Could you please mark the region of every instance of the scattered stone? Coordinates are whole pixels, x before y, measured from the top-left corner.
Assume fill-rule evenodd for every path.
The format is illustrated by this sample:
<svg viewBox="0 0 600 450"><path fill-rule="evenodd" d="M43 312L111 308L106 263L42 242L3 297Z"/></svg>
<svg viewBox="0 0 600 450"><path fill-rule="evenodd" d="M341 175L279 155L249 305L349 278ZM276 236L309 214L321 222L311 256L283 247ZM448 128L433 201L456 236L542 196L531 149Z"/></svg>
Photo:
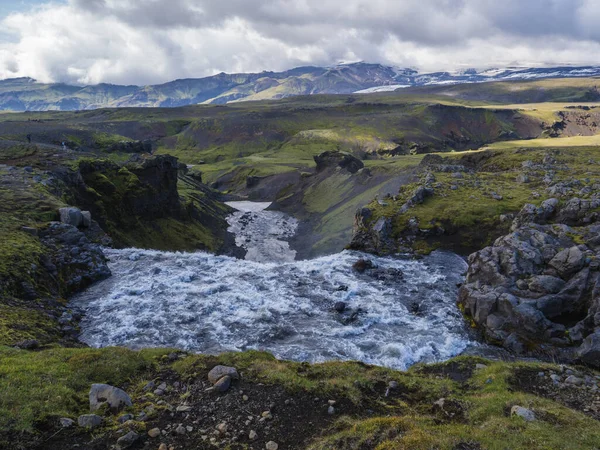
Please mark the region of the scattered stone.
<svg viewBox="0 0 600 450"><path fill-rule="evenodd" d="M550 379L555 383L559 383L561 381L561 377L560 376L556 374L552 374L551 376L550 374Z"/></svg>
<svg viewBox="0 0 600 450"><path fill-rule="evenodd" d="M89 429L95 428L101 425L103 420L100 416L93 414L89 414L87 415L83 415L79 416L77 421L79 426L85 428L91 428Z"/></svg>
<svg viewBox="0 0 600 450"><path fill-rule="evenodd" d="M267 450L278 450L278 445L277 443L273 441L270 441L266 443L265 448Z"/></svg>
<svg viewBox="0 0 600 450"><path fill-rule="evenodd" d="M124 414L117 419L118 422L122 424L130 420L133 420L134 418L135 417L131 414Z"/></svg>
<svg viewBox="0 0 600 450"><path fill-rule="evenodd" d="M181 424L179 424L175 430L175 433L179 435L185 435L186 433L186 428Z"/></svg>
<svg viewBox="0 0 600 450"><path fill-rule="evenodd" d="M151 438L155 438L161 435L161 432L159 428L154 428L148 431L148 434Z"/></svg>
<svg viewBox="0 0 600 450"><path fill-rule="evenodd" d="M215 383L213 387L215 391L222 393L226 392L230 387L231 385L232 378L228 375L221 378Z"/></svg>
<svg viewBox="0 0 600 450"><path fill-rule="evenodd" d="M93 384L90 391L89 396L90 410L95 411L102 407L106 403L112 411L117 410L127 406L132 406L132 400L123 390L106 384Z"/></svg>
<svg viewBox="0 0 600 450"><path fill-rule="evenodd" d="M271 412L269 411L264 411L261 415L261 417L267 420L271 420L273 417Z"/></svg>
<svg viewBox="0 0 600 450"><path fill-rule="evenodd" d="M150 381L144 386L143 391L147 392L148 391L152 390L156 387L156 383L154 381Z"/></svg>
<svg viewBox="0 0 600 450"><path fill-rule="evenodd" d="M335 408L333 406L329 406L328 409L328 414L331 415L335 414Z"/></svg>
<svg viewBox="0 0 600 450"><path fill-rule="evenodd" d="M226 433L228 429L228 425L225 423L221 423L216 426L216 430L221 434L225 434Z"/></svg>
<svg viewBox="0 0 600 450"><path fill-rule="evenodd" d="M347 305L345 302L341 301L335 303L334 308L338 313L343 313L345 310Z"/></svg>
<svg viewBox="0 0 600 450"><path fill-rule="evenodd" d="M353 269L359 273L363 273L368 269L370 269L374 267L372 261L365 259L359 259L352 265Z"/></svg>
<svg viewBox="0 0 600 450"><path fill-rule="evenodd" d="M129 448L130 447L139 439L139 435L133 431L130 431L125 435L121 437L117 440L117 447L123 449Z"/></svg>
<svg viewBox="0 0 600 450"><path fill-rule="evenodd" d="M252 430L250 430L249 434L249 438L250 440L254 440L257 439L258 435L256 431Z"/></svg>
<svg viewBox="0 0 600 450"><path fill-rule="evenodd" d="M328 405L333 406L337 403L336 402L335 400L328 400Z"/></svg>
<svg viewBox="0 0 600 450"><path fill-rule="evenodd" d="M158 449L159 450L168 450L167 445L163 443L161 443Z"/></svg>
<svg viewBox="0 0 600 450"><path fill-rule="evenodd" d="M213 368L208 374L208 379L213 385L217 383L222 377L229 376L233 380L239 379L239 375L236 369L233 367L218 365Z"/></svg>
<svg viewBox="0 0 600 450"><path fill-rule="evenodd" d="M193 431L193 427L191 426L186 426L187 433L188 432L192 433L191 432Z"/></svg>
<svg viewBox="0 0 600 450"><path fill-rule="evenodd" d="M478 370L482 370L487 368L487 365L478 363L477 365L476 363L475 369Z"/></svg>
<svg viewBox="0 0 600 450"><path fill-rule="evenodd" d="M567 384L576 385L580 385L584 384L584 380L574 375L570 375L565 379L565 383Z"/></svg>
<svg viewBox="0 0 600 450"><path fill-rule="evenodd" d="M188 412L192 410L193 409L192 406L186 405L181 405L176 408L176 412Z"/></svg>
<svg viewBox="0 0 600 450"><path fill-rule="evenodd" d="M59 420L61 427L65 428L69 428L75 425L75 421L69 418L62 418Z"/></svg>
<svg viewBox="0 0 600 450"><path fill-rule="evenodd" d="M534 412L526 408L519 406L513 406L511 409L511 416L517 416L522 418L526 421L530 422L536 420L536 418Z"/></svg>
<svg viewBox="0 0 600 450"><path fill-rule="evenodd" d="M250 398L246 395L243 395L242 398L243 401L248 401L249 399Z"/></svg>

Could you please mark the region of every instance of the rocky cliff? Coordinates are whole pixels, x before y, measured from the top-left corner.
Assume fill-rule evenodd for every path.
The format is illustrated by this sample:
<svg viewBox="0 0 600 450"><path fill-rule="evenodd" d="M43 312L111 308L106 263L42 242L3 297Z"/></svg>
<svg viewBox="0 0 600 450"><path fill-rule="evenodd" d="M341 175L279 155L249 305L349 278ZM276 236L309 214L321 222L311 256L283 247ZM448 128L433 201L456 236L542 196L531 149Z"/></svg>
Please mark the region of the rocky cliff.
<svg viewBox="0 0 600 450"><path fill-rule="evenodd" d="M488 339L518 353L541 351L570 354L562 349L577 348L577 355L572 351L570 357L579 356L583 362L600 367L600 225L596 225L600 200L596 197L590 200L571 199L560 206L557 199L546 200L539 208L528 203L514 220L511 233L496 240L493 245L470 255L466 282L460 289L459 304L476 325L481 328Z"/></svg>

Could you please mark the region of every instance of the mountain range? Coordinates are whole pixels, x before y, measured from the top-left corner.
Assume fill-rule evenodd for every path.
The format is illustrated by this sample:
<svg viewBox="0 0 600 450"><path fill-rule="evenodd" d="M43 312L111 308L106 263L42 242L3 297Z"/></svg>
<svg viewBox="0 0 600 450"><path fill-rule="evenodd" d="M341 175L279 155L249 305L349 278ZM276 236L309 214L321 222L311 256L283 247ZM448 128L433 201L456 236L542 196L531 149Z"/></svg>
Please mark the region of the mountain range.
<svg viewBox="0 0 600 450"><path fill-rule="evenodd" d="M162 84L146 86L103 84L84 86L71 85L63 83L40 83L30 78L14 78L0 81L0 110L18 111L85 110L109 107L172 107L196 104L222 104L238 101L277 99L298 95L368 93L394 90L414 86L441 85L549 78L591 77L600 75L600 66L528 68L518 67L480 70L470 69L458 72L443 72L421 73L413 69L402 69L383 65L360 62L329 67L305 66L281 72L268 72L241 74L221 74L197 79L181 79Z"/></svg>

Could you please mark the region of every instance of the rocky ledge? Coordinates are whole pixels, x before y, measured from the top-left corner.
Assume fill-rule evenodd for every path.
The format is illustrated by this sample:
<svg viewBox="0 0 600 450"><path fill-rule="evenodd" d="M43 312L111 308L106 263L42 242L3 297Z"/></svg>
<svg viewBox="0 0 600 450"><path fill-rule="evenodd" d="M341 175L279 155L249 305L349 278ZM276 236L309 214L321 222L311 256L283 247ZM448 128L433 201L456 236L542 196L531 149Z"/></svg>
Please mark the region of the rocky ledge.
<svg viewBox="0 0 600 450"><path fill-rule="evenodd" d="M527 203L513 221L511 233L496 240L494 244L470 255L466 282L459 291L459 304L478 327L482 329L486 338L519 354L542 351L600 367L600 225L596 224L598 203L574 198L560 206L557 199L546 200L539 208Z"/></svg>

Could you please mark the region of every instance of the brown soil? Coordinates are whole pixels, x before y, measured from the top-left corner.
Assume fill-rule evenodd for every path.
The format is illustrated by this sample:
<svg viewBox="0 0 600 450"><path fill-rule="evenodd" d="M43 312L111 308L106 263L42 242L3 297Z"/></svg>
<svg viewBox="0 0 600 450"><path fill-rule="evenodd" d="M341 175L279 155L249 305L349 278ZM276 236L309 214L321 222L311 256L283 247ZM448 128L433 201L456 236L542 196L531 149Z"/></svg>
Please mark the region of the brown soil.
<svg viewBox="0 0 600 450"><path fill-rule="evenodd" d="M139 431L140 438L130 449L157 449L161 443L178 450L189 449L211 449L216 447L236 449L264 449L267 441L275 441L281 450L306 448L309 442L331 426L340 415L365 418L377 413L367 407L358 407L346 399L318 398L307 392L289 392L279 385L267 385L242 379L234 382L227 393L219 394L205 390L210 387L205 370L189 382L182 381L176 373L169 371L157 375L156 386L165 381L169 387L165 396L153 399L155 413L149 413L145 423L145 431ZM120 431L109 431L104 434L82 431L79 427L62 430L57 422L43 428L42 437L36 444L26 448L38 450L65 450L69 449L90 450L108 449L115 445L118 438L128 431L127 425L122 426ZM134 410L138 413L153 397L148 395L134 400ZM168 431L160 437L150 438L146 432L154 428ZM180 425L193 427L192 431L180 436L174 431ZM193 407L189 412L177 412L176 408L184 404ZM335 414L328 414L329 400L335 400ZM218 433L216 426L223 423L227 424L227 433ZM262 413L271 411L272 419L261 419ZM254 430L258 437L251 441L249 437L250 430ZM386 387L381 385L381 395ZM161 399L165 404L159 405Z"/></svg>

